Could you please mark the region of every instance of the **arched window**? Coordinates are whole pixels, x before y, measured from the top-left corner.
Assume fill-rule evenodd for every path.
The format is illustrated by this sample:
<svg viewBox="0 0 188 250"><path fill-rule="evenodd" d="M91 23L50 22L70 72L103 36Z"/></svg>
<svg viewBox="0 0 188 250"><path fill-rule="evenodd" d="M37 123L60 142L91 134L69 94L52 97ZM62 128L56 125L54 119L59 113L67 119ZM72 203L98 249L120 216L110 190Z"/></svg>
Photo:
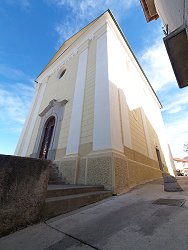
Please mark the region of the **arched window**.
<svg viewBox="0 0 188 250"><path fill-rule="evenodd" d="M54 130L55 122L55 118L56 117L52 116L46 121L44 128L43 136L42 141L39 157L39 158L43 159L47 159L49 147L50 147L51 142Z"/></svg>

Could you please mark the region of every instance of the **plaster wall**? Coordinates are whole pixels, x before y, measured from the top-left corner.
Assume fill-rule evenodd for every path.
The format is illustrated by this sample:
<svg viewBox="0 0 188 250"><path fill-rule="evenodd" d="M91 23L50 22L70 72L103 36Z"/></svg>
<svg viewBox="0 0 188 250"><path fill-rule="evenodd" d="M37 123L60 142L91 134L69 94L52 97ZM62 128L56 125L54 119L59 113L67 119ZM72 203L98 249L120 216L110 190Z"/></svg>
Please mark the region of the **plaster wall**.
<svg viewBox="0 0 188 250"><path fill-rule="evenodd" d="M75 36L73 41L71 45L72 40L66 44L67 48L63 52L63 47L53 61L40 75L37 79L40 83L41 82L48 78L45 88L44 94L44 98L42 97L39 105L38 112L35 112L35 120L32 113L31 118L27 125L32 122L33 126L32 131L32 137L28 140L28 148L25 153L28 156L32 154L34 146L36 139L38 129L40 124L40 120L39 113L44 110L52 99L59 101L66 99L68 101L66 105L62 125L60 132L56 158L58 158L65 155L68 139L69 130L70 126L70 122L72 111L74 91L75 89L75 83L77 79L77 70L79 57L78 52L78 48L81 48L87 41L88 45L89 54L88 63L86 63L87 70L86 75L86 88L84 88L84 94L87 93L83 106L83 114L81 119L83 118L81 125L81 134L79 138L81 144L90 143L92 142L94 108L93 110L94 102L94 92L95 70L95 45L96 47L94 36L95 32L103 26L105 22L105 18L102 18L100 23L94 22L92 26L92 30L90 32L90 27L86 29L84 28L81 33L82 33L81 38L79 35ZM65 75L60 79L57 78L62 71L62 69L66 69ZM25 141L25 137L22 135L22 139L19 144L21 144ZM89 32L85 31L89 30Z"/></svg>
<svg viewBox="0 0 188 250"><path fill-rule="evenodd" d="M142 94L140 90L143 83L142 79L138 74L134 64L134 59L130 57L127 51L129 49L124 46L119 40L113 29L113 27L109 26L108 33L109 38L108 42L109 68L109 77L111 85L114 85L114 89L116 88L121 94L120 104L112 102L112 106L116 108L116 117L119 112L120 107L118 105L122 106L122 102L124 101L124 106L127 111L128 115L124 113L121 114L121 117L117 117L113 120L120 124L120 118L123 122L123 126L130 127L131 138L129 138L128 131L124 129L120 130L120 126L118 123L118 130L117 127L112 129L115 136L117 130L120 136L122 132L123 141L116 137L116 141L120 144L124 144L124 146L130 146L134 149L148 156L147 149L146 140L144 132L143 122L139 108L141 107L141 96ZM110 100L115 100L117 93L116 91L113 91L113 98ZM120 109L124 110L123 107Z"/></svg>
<svg viewBox="0 0 188 250"><path fill-rule="evenodd" d="M187 3L188 1L186 0L155 0L155 5L158 13L163 23L164 24L168 24L169 33L170 33L178 28L184 24L184 20L187 19L187 10L185 10L185 2Z"/></svg>
<svg viewBox="0 0 188 250"><path fill-rule="evenodd" d="M72 108L70 125L68 138L66 154L68 155L71 154L77 154L79 149L80 139L81 130L82 116L83 111L84 95L85 91L86 73L87 69L88 51L88 41L85 48L85 45L82 52L82 49L79 54L79 59L77 73L76 82L73 100L73 104Z"/></svg>
<svg viewBox="0 0 188 250"><path fill-rule="evenodd" d="M38 114L40 107L44 94L46 87L48 79L46 77L42 83L38 83L36 87L36 93L34 97L30 112L27 119L26 119L23 130L21 136L20 140L22 140L23 141L19 141L17 150L16 155L22 156L26 156L27 154L28 149L30 145L30 141L31 141L34 128L36 121L38 118Z"/></svg>
<svg viewBox="0 0 188 250"><path fill-rule="evenodd" d="M146 141L144 129L143 122L141 114L141 112L140 108L138 108L132 111L129 111L129 118L131 130L131 138L133 147L132 148L137 151L147 156L149 156L147 149L147 143Z"/></svg>
<svg viewBox="0 0 188 250"><path fill-rule="evenodd" d="M109 68L109 80L115 84L117 88L121 91L121 95L124 95L126 100L129 112L129 125L131 133L131 137L132 149L137 151L153 159L156 159L155 147L158 146L162 151L162 156L163 164L168 166L170 173L173 174L167 142L164 125L160 110L160 105L156 97L152 91L147 80L130 51L127 45L119 35L115 28L113 23L109 23L108 28L109 46L108 44ZM121 137L126 138L126 131L122 130L123 136ZM155 140L151 139L155 133Z"/></svg>
<svg viewBox="0 0 188 250"><path fill-rule="evenodd" d="M107 39L107 34L106 32L100 36L97 40L96 49L96 71L95 88L94 111L94 118L93 141L93 149L94 151L99 150L110 148L111 148L111 132L110 125L111 127L110 120L110 107L109 92L108 69L108 62Z"/></svg>
<svg viewBox="0 0 188 250"><path fill-rule="evenodd" d="M82 123L80 141L80 145L90 143L92 143L93 139L93 132L94 112L94 105L95 85L95 81L96 61L96 40L94 39L90 41L88 50L88 60L86 78L85 93L84 98L84 102L82 119ZM81 153L83 152L78 152Z"/></svg>
<svg viewBox="0 0 188 250"><path fill-rule="evenodd" d="M61 71L61 69L58 70L53 74L49 78L44 94L44 99L43 97L41 105L40 107L34 128L32 137L30 142L28 152L27 150L27 155L28 155L32 154L36 139L41 119L39 116L40 112L42 112L48 105L51 100L55 99L59 101L64 100L64 99L68 100L67 104L65 106L63 121L61 125L60 134L58 144L58 148L62 148L67 146L68 134L70 123L71 114L72 108L73 98L75 86L78 61L78 54L76 54L76 55L72 57L70 61L69 61L62 67L66 69L66 71L64 75L61 79L59 79L59 75Z"/></svg>

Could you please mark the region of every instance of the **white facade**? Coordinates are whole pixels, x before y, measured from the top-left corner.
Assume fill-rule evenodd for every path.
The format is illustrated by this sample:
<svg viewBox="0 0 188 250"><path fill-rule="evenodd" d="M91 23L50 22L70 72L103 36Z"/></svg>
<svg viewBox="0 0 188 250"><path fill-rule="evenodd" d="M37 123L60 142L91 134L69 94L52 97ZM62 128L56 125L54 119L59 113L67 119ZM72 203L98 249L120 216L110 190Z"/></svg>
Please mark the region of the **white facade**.
<svg viewBox="0 0 188 250"><path fill-rule="evenodd" d="M45 156L49 159L54 160L67 179L69 183L96 184L103 184L107 189L111 189L116 193L124 192L130 187L161 175L161 167L173 174L164 127L160 110L161 105L136 59L127 42L120 32L118 25L111 13L108 11L67 41L56 54L37 79L40 84L40 88L36 93L36 97L16 151L16 155L39 157L44 143L46 125L51 116L55 118L55 124L53 130L53 135L49 147L49 152ZM160 164L156 152L156 148L161 154ZM63 69L67 70L60 80L59 76Z"/></svg>

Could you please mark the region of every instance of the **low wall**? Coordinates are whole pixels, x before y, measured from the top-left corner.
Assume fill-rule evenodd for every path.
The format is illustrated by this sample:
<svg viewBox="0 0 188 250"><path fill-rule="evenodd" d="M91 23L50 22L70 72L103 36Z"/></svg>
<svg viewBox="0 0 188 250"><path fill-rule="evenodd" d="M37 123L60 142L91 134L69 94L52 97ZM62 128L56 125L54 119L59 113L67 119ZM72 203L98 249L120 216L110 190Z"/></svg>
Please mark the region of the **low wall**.
<svg viewBox="0 0 188 250"><path fill-rule="evenodd" d="M49 172L51 164L51 162L37 159L33 159L29 158L5 155L0 155L0 237L8 233L12 230L19 228L38 221L42 218L42 210L46 195L49 176Z"/></svg>

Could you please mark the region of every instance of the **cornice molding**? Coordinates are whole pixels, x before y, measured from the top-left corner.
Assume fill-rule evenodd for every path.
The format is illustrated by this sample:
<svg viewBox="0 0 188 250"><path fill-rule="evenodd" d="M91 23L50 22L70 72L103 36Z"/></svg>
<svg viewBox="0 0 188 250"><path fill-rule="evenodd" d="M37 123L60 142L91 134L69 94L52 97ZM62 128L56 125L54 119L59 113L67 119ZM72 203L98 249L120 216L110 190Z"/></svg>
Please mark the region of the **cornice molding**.
<svg viewBox="0 0 188 250"><path fill-rule="evenodd" d="M39 115L41 117L43 117L49 110L55 106L59 105L63 106L69 101L65 99L61 101L56 101L58 100L54 99L50 101L48 105Z"/></svg>

